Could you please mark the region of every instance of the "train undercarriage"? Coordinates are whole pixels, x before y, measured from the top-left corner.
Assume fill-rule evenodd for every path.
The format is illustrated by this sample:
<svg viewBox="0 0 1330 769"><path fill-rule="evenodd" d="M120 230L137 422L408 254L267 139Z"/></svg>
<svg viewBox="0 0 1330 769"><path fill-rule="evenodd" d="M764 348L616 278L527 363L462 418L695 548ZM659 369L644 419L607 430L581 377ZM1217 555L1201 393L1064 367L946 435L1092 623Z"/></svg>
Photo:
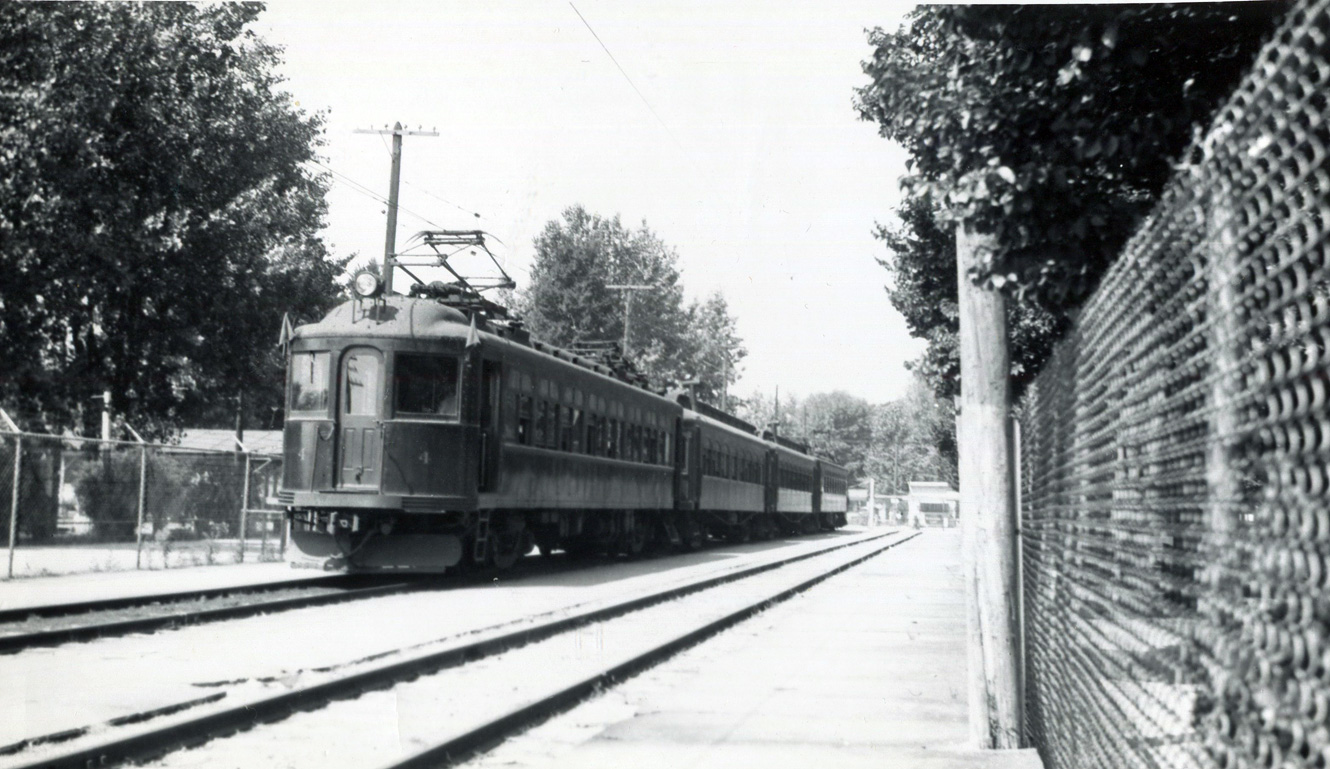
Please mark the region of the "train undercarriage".
<svg viewBox="0 0 1330 769"><path fill-rule="evenodd" d="M715 540L737 543L809 534L845 525L844 514L777 514L716 511L533 510L430 513L409 513L360 508L348 510L294 510L288 514L293 545L292 564L326 571L444 573L472 567L510 568L518 559L535 550L545 556L561 550L576 558L604 554L635 557L649 551L667 549L690 551Z"/></svg>

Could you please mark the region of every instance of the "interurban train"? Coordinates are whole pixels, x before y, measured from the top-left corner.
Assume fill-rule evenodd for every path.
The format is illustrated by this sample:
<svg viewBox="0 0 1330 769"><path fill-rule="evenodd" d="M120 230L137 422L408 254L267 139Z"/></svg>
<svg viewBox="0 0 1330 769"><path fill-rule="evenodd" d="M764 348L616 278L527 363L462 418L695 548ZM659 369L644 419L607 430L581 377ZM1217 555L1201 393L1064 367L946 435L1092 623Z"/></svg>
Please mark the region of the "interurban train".
<svg viewBox="0 0 1330 769"><path fill-rule="evenodd" d="M664 394L649 390L635 374L600 357L553 347L532 339L519 321L466 286L440 283L413 286L409 296L384 293L378 276L362 271L352 282L352 297L320 320L287 333L288 367L283 476L279 498L288 513L296 563L332 570L441 572L465 563L508 567L529 550L637 554L655 540L688 550L713 537L737 541L836 528L845 524L848 472L799 445L695 400L685 390Z"/></svg>

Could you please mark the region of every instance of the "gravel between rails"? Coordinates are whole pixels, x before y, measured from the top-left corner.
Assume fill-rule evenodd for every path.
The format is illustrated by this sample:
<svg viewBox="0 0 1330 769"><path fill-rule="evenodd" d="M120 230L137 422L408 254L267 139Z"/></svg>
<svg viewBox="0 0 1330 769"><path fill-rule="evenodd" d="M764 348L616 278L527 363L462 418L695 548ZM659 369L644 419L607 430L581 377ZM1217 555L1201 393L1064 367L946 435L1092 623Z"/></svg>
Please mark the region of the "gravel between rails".
<svg viewBox="0 0 1330 769"><path fill-rule="evenodd" d="M720 584L820 556L846 547L857 547L887 534L802 553L794 558L770 562L644 596L622 603L607 602L600 608L585 608L563 618L517 629L474 636L373 660L326 675L309 676L295 681L243 686L231 690L225 701L130 728L102 730L92 738L76 740L67 747L48 745L15 756L6 765L59 767L113 764L129 760L141 761L186 745L196 744L265 722L286 719L295 711L320 709L337 700L360 697L364 692L393 686L400 681L432 676L436 671L494 655L559 634L570 637L570 630ZM359 733L344 723L338 732ZM476 666L467 664L459 669L473 670ZM252 733L268 732L267 726Z"/></svg>

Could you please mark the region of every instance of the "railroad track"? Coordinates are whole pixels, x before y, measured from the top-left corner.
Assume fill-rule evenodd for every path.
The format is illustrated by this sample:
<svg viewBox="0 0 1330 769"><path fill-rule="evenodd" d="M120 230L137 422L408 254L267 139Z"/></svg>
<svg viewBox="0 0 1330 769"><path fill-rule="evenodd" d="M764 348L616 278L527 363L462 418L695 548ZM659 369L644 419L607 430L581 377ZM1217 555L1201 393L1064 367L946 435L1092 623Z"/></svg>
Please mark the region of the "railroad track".
<svg viewBox="0 0 1330 769"><path fill-rule="evenodd" d="M30 648L145 632L199 623L235 619L269 613L390 595L431 586L434 582L418 580L361 586L367 581L344 575L331 575L271 584L222 588L41 606L0 611L0 654L14 653ZM308 590L315 587L331 591L252 601L224 606L206 606L207 601L268 593ZM66 619L58 627L24 630L14 625L31 623L34 618L47 620ZM147 615L128 618L98 619L97 614L142 610ZM84 623L77 620L81 617L91 618Z"/></svg>
<svg viewBox="0 0 1330 769"><path fill-rule="evenodd" d="M527 696L392 763L392 767L424 767L453 763L528 726L572 706L606 686L653 665L833 575L918 535L914 532L891 532L875 537L843 543L685 583L627 600L583 607L562 617L541 619L516 629L497 629L489 633L377 656L373 661L323 678L276 691L229 699L224 692L135 720L132 716L64 739L79 739L87 744L66 746L62 753L56 735L0 750L16 761L3 764L14 767L88 767L147 761L183 747L194 746L266 723L292 718L293 724L254 730L240 737L296 728L295 720L319 718L326 711L354 704L366 692L430 681L499 654L538 653L545 644L568 641L567 634L581 632L593 625L602 630L635 621L664 634L631 653L536 695ZM468 690L485 692L485 705L499 695L498 687ZM664 611L677 619L662 621L650 613ZM716 596L728 594L722 611L715 608ZM326 717L337 723L347 723L345 714ZM455 698L461 688L441 683ZM290 743L309 744L309 738L295 737ZM732 584L724 592L711 589ZM200 749L210 750L228 739Z"/></svg>

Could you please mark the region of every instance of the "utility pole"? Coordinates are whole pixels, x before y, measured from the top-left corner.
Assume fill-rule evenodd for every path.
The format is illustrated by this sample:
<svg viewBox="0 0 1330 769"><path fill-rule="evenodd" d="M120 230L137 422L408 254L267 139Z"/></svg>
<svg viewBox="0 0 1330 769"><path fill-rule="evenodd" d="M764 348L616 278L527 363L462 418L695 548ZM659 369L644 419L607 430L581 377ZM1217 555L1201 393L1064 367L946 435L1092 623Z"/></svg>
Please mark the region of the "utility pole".
<svg viewBox="0 0 1330 769"><path fill-rule="evenodd" d="M631 302L634 291L653 290L659 286L639 284L634 285L620 284L618 285L606 285L605 289L624 291L625 304L622 348L625 359L628 355L629 351L630 332Z"/></svg>
<svg viewBox="0 0 1330 769"><path fill-rule="evenodd" d="M980 749L1012 749L1021 747L1023 716L1020 677L1018 608L1013 597L1019 594L1016 519L1010 446L1010 396L1005 299L999 292L972 284L969 275L997 245L994 236L975 233L966 222L956 229L960 356L962 383L958 421L959 471L963 560L966 586L969 723L972 740Z"/></svg>
<svg viewBox="0 0 1330 769"><path fill-rule="evenodd" d="M387 227L382 272L385 295L391 294L393 289L393 268L395 256L395 236L397 221L402 139L404 135L438 137L438 131L409 130L402 127L401 122L396 122L392 129L356 129L354 133L377 134L392 134L392 140L390 185L387 214Z"/></svg>

